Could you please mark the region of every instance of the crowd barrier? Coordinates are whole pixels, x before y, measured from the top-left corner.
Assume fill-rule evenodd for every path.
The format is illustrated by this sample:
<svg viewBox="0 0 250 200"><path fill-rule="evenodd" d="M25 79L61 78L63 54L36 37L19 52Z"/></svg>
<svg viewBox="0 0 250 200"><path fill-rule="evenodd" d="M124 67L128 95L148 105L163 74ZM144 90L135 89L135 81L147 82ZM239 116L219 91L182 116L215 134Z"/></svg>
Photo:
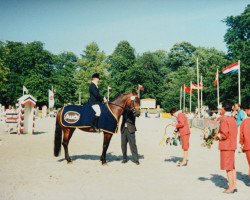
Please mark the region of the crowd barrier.
<svg viewBox="0 0 250 200"><path fill-rule="evenodd" d="M201 129L207 128L211 129L215 129L218 128L219 124L218 121L213 120L211 119L195 118L191 121L193 122L190 122L192 127L195 127Z"/></svg>

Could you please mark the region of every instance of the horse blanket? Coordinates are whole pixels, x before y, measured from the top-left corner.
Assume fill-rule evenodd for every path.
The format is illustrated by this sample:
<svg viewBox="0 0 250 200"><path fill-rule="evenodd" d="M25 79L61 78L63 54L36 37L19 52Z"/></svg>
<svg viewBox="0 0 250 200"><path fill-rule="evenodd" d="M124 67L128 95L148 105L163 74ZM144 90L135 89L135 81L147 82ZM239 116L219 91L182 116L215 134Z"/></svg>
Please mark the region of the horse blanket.
<svg viewBox="0 0 250 200"><path fill-rule="evenodd" d="M95 112L90 105L86 103L87 104L81 105L69 105L64 107L62 113L61 117L61 121L62 125L66 127L79 128L83 128L92 127L95 116ZM116 119L108 105L101 104L100 107L101 111L101 115L98 122L98 127L101 131L105 131L113 134L117 132L118 124L118 119Z"/></svg>

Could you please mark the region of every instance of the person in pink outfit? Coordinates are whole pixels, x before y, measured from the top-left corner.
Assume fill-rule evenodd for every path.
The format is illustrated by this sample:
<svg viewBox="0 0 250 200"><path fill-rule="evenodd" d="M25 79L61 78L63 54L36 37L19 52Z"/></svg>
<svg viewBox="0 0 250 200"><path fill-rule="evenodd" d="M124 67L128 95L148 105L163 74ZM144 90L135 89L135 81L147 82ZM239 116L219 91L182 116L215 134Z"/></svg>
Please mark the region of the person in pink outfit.
<svg viewBox="0 0 250 200"><path fill-rule="evenodd" d="M240 143L242 151L246 154L247 162L248 160L249 169L248 174L250 178L250 117L250 107L249 105L245 111L248 117L249 118L244 119L241 125L240 130Z"/></svg>
<svg viewBox="0 0 250 200"><path fill-rule="evenodd" d="M176 109L178 108L172 108L170 112L171 115L177 118L177 123L173 123L172 125L176 127L176 131L178 131L180 135L181 142L183 151L183 158L182 162L180 162L178 166L187 166L188 160L188 158L189 142L191 131L190 133L190 128L188 123L188 119L186 115L180 110Z"/></svg>
<svg viewBox="0 0 250 200"><path fill-rule="evenodd" d="M218 133L214 138L215 140L219 140L220 160L220 164L221 170L226 170L228 182L228 188L223 192L226 193L233 193L237 192L236 183L235 159L235 151L237 147L237 124L235 119L232 115L232 110L233 104L231 101L227 100L223 102L222 103L221 118L220 125Z"/></svg>

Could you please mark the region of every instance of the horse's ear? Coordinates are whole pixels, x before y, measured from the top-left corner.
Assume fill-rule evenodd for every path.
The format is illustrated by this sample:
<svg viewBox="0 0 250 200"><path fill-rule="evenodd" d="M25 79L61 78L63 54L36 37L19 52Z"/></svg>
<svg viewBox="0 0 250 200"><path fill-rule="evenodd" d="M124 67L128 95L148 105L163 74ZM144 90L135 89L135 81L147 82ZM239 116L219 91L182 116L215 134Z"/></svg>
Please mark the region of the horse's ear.
<svg viewBox="0 0 250 200"><path fill-rule="evenodd" d="M138 92L135 90L133 90L132 93L134 95L138 95Z"/></svg>

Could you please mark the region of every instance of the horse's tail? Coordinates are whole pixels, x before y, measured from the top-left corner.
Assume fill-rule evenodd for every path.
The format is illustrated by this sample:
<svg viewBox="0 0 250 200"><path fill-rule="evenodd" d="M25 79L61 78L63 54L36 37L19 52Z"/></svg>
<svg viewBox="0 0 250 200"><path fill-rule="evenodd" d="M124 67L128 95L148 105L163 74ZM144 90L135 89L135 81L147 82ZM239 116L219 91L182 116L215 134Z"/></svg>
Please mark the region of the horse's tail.
<svg viewBox="0 0 250 200"><path fill-rule="evenodd" d="M56 119L56 127L55 131L54 146L54 156L58 157L60 153L61 149L62 134L62 130L61 126L59 122L59 115L62 113L59 111L57 116Z"/></svg>

